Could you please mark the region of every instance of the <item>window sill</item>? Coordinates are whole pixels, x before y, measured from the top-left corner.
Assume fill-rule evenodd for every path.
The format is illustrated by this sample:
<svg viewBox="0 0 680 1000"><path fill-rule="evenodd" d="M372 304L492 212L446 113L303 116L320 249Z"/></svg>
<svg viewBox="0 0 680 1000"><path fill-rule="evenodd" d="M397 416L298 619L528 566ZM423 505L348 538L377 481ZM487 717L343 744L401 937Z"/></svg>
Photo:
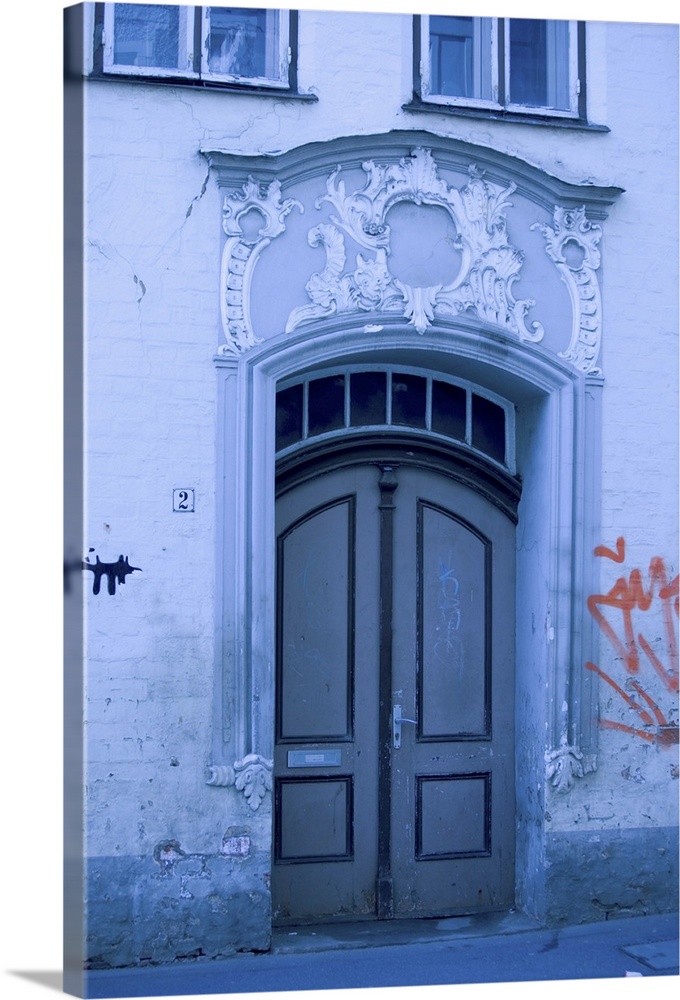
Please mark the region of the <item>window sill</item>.
<svg viewBox="0 0 680 1000"><path fill-rule="evenodd" d="M609 126L590 123L584 119L568 118L538 113L468 108L430 101L425 101L415 96L411 102L401 105L404 111L442 114L446 116L468 118L480 120L490 120L520 124L527 124L574 130L606 133L610 131Z"/></svg>
<svg viewBox="0 0 680 1000"><path fill-rule="evenodd" d="M102 73L93 72L87 75L84 79L101 82L129 83L155 86L192 89L196 90L275 98L313 103L319 102L316 95L303 93L284 87L273 85L272 86L213 81L176 76L162 77L140 74Z"/></svg>

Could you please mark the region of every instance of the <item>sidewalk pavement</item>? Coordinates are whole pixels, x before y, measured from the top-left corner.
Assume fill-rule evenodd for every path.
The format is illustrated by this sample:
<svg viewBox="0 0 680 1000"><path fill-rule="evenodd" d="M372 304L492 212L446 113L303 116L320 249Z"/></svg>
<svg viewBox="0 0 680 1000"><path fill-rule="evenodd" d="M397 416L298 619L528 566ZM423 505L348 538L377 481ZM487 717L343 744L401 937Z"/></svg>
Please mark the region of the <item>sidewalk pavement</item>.
<svg viewBox="0 0 680 1000"><path fill-rule="evenodd" d="M431 920L350 923L276 929L269 954L238 954L222 960L191 960L168 966L92 971L87 974L87 996L92 998L176 996L386 987L618 978L629 976L678 976L678 914L668 914L633 918L627 917L589 924L544 930L522 914L505 913Z"/></svg>

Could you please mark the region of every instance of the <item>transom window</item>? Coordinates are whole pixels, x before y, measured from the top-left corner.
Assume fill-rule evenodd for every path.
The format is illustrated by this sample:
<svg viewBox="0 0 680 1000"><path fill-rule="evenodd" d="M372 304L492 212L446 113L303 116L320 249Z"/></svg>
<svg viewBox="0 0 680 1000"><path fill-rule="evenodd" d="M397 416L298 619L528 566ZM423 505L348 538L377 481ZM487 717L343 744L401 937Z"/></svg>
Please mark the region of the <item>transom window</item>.
<svg viewBox="0 0 680 1000"><path fill-rule="evenodd" d="M113 3L103 5L103 20L101 70L106 74L194 80L215 83L288 88L291 84L289 69L291 60L289 12L267 9Z"/></svg>
<svg viewBox="0 0 680 1000"><path fill-rule="evenodd" d="M423 100L430 100L455 106L515 112L540 112L563 117L585 117L580 97L579 28L576 22L557 20L487 18L467 16L437 16L416 17L416 45L420 47L418 89Z"/></svg>
<svg viewBox="0 0 680 1000"><path fill-rule="evenodd" d="M507 401L466 381L431 376L414 369L365 367L333 371L282 384L276 394L276 452L283 453L301 447L311 439L389 428L423 433L461 443L514 472L514 409Z"/></svg>

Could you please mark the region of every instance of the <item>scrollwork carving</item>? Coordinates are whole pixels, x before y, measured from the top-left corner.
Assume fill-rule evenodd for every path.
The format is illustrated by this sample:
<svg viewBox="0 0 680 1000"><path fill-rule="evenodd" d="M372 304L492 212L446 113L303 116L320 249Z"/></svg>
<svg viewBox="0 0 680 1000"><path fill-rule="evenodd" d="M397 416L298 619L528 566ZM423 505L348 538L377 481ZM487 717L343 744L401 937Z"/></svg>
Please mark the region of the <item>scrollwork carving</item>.
<svg viewBox="0 0 680 1000"><path fill-rule="evenodd" d="M602 371L595 366L599 355L601 336L601 296L596 272L600 265L600 253L597 247L602 235L601 226L591 223L586 217L584 205L574 210L555 206L552 226L536 222L531 228L540 230L546 241L546 252L556 265L561 278L567 286L571 300L573 320L570 344L565 352L560 352L560 356L568 360L581 372L599 375Z"/></svg>
<svg viewBox="0 0 680 1000"><path fill-rule="evenodd" d="M206 783L212 786L227 787L233 786L239 791L243 793L247 803L254 811L258 809L267 792L271 792L273 761L256 754L249 754L232 765L210 765L210 775Z"/></svg>
<svg viewBox="0 0 680 1000"><path fill-rule="evenodd" d="M508 243L504 210L512 204L507 199L515 189L514 183L505 188L488 182L474 164L470 166L468 183L460 190L449 186L439 176L431 150L416 148L410 157L401 159L397 164L379 165L370 160L361 165L367 178L363 188L348 195L339 165L327 179L326 194L315 201L318 210L326 203L332 205L331 224L322 224L309 232L310 246L324 245L327 257L325 269L313 275L305 288L312 303L292 310L286 328L289 333L304 321L337 313L363 311L400 312L421 335L432 325L438 313L443 316L473 311L482 319L511 331L522 340L539 341L545 333L537 321L527 328L525 317L534 300L514 300L511 286L519 276L524 254ZM404 201L442 207L448 212L457 233L454 246L460 253L461 267L448 283L416 288L394 277L389 271L390 231L387 215L392 206ZM368 258L359 253L355 272L344 273L346 255L343 233L375 256Z"/></svg>
<svg viewBox="0 0 680 1000"><path fill-rule="evenodd" d="M249 306L253 271L260 254L271 241L285 231L285 218L295 206L304 212L303 206L294 199L281 200L281 186L277 179L264 188L250 176L241 190L226 193L223 205L223 228L227 236L222 259L221 282L221 303L222 323L226 341L218 350L221 355L238 355L260 342L253 331ZM244 226L247 213L257 213L263 221L253 235L248 235Z"/></svg>
<svg viewBox="0 0 680 1000"><path fill-rule="evenodd" d="M581 753L576 747L569 746L565 738L563 738L559 748L545 752L546 772L546 779L558 793L565 793L570 791L574 785L577 778L582 778L588 773L593 772L596 768L594 759Z"/></svg>

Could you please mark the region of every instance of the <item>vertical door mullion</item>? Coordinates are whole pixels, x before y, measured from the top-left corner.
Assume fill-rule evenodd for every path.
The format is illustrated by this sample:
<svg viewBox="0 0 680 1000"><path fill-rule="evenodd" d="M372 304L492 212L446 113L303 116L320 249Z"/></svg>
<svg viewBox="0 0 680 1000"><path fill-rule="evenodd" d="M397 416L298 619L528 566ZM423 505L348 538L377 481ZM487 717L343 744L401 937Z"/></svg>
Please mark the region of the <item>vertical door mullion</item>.
<svg viewBox="0 0 680 1000"><path fill-rule="evenodd" d="M394 915L394 898L391 865L391 796L392 744L392 651L393 629L393 568L394 562L393 541L394 493L398 485L393 466L381 466L380 487L380 611L379 640L379 711L378 728L379 750L378 797L378 870L376 884L377 915L379 919L391 919Z"/></svg>

